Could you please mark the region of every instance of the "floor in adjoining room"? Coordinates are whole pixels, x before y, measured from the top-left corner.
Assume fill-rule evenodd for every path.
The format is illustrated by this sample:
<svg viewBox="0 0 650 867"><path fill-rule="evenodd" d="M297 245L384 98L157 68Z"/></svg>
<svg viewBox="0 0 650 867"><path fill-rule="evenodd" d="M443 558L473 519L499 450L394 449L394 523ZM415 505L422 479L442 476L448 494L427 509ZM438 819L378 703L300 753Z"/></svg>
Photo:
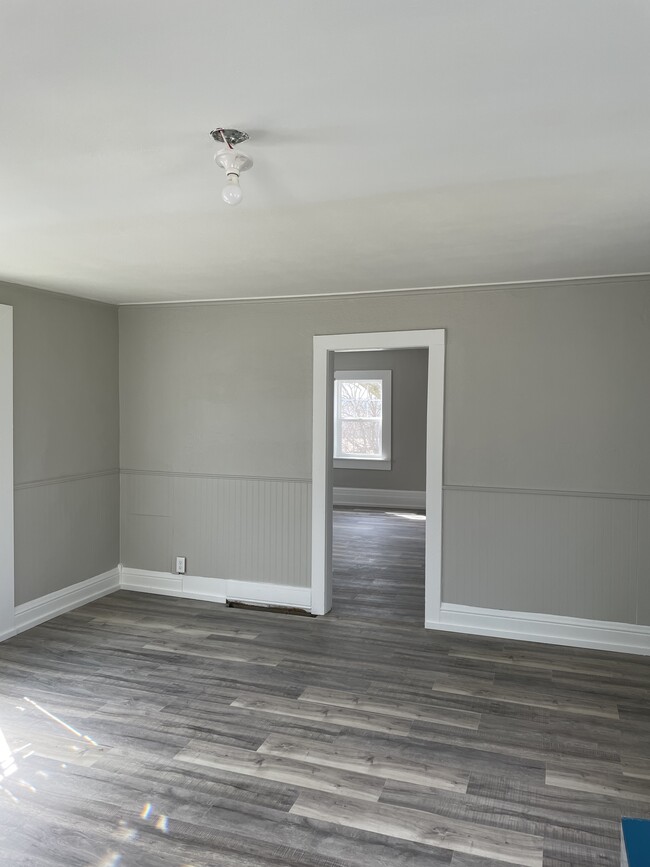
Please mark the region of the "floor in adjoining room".
<svg viewBox="0 0 650 867"><path fill-rule="evenodd" d="M650 662L644 658L427 631L410 623L365 621L351 616L313 618L229 608L215 604L120 591L0 644L0 864L10 867L259 867L496 867L507 863L532 867L618 867L620 815L650 817Z"/></svg>
<svg viewBox="0 0 650 867"><path fill-rule="evenodd" d="M381 621L390 621L423 626L425 610L424 584L425 536L426 519L424 513L397 509L385 510L337 508L333 511L333 595L332 616Z"/></svg>

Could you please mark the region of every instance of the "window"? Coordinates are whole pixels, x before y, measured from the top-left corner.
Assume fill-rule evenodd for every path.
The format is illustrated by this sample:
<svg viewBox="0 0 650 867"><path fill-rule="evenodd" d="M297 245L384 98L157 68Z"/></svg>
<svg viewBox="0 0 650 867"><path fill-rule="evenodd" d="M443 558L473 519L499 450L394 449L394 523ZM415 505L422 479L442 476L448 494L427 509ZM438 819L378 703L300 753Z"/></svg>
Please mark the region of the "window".
<svg viewBox="0 0 650 867"><path fill-rule="evenodd" d="M391 370L378 371L335 371L334 394L334 466L340 468L391 469Z"/></svg>

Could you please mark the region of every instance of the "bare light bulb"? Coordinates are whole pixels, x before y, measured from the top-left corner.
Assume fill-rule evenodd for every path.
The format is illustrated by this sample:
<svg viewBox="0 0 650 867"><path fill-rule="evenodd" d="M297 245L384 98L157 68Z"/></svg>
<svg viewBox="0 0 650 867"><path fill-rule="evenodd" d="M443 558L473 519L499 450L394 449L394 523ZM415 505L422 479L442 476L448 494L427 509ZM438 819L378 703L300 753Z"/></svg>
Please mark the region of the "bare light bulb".
<svg viewBox="0 0 650 867"><path fill-rule="evenodd" d="M228 181L222 192L222 198L225 203L229 205L236 205L240 203L243 197L241 189L239 185L239 176L231 172L228 176Z"/></svg>

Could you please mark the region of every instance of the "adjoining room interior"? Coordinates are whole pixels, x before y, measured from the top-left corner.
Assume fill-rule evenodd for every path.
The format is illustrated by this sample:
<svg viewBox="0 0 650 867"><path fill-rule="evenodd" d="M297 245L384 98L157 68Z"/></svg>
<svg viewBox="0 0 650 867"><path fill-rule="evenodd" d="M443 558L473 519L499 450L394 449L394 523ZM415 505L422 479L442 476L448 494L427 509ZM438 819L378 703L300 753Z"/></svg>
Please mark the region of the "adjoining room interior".
<svg viewBox="0 0 650 867"><path fill-rule="evenodd" d="M421 626L425 619L425 519L428 350L424 348L334 353L333 545L333 596L332 615L415 623Z"/></svg>
<svg viewBox="0 0 650 867"><path fill-rule="evenodd" d="M650 79L650 16L636 0L325 2L314 0L59 2L11 0L0 5L0 112L0 841L0 867L616 867L648 867L650 806L650 216L649 121L644 83Z"/></svg>

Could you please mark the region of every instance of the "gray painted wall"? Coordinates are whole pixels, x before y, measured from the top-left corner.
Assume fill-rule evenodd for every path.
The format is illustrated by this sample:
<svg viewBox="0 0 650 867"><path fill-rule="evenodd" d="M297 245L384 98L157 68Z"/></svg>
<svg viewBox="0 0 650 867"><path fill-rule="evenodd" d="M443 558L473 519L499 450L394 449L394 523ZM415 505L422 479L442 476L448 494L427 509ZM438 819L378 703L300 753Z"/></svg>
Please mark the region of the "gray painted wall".
<svg viewBox="0 0 650 867"><path fill-rule="evenodd" d="M116 307L0 282L0 302L14 307L14 453L15 515L15 603L23 603L106 571L119 563L119 472L118 327Z"/></svg>
<svg viewBox="0 0 650 867"><path fill-rule="evenodd" d="M312 342L313 334L422 328L447 328L444 467L443 596L448 602L616 620L650 623L649 560L650 430L650 283L638 279L421 294L189 306L120 308L121 467L139 474L137 495L128 481L123 511L123 564L160 570L170 552L187 554L190 573L226 578L234 563L247 580L276 581L285 561L298 563L308 541L309 523L294 501L308 502L308 493L297 494L279 519L284 546L270 575L263 554L277 541L263 516L239 542L232 541L229 501L208 491L215 480L227 481L234 503L246 502L251 482L267 481L267 509L287 482L308 492L310 474ZM148 541L136 532L136 500L146 502ZM297 586L309 584L308 560L304 561L290 577ZM188 539L187 528L203 522L202 539ZM179 491L175 482L162 486L160 479L193 479Z"/></svg>
<svg viewBox="0 0 650 867"><path fill-rule="evenodd" d="M391 470L335 468L333 472L333 486L342 487L418 491L424 491L426 484L426 414L428 351L424 349L405 349L396 351L335 353L334 370L392 370L392 457Z"/></svg>

